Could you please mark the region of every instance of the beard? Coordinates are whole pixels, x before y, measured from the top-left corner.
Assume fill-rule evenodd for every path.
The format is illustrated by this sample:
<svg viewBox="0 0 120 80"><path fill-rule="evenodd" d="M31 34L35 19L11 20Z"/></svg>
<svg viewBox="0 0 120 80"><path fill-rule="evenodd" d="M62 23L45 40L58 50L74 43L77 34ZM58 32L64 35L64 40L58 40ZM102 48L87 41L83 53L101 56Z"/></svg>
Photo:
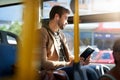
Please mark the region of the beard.
<svg viewBox="0 0 120 80"><path fill-rule="evenodd" d="M62 31L64 29L64 25L60 25L59 27Z"/></svg>
<svg viewBox="0 0 120 80"><path fill-rule="evenodd" d="M64 29L65 25L62 23L61 22L59 19L58 24L59 28L62 30Z"/></svg>

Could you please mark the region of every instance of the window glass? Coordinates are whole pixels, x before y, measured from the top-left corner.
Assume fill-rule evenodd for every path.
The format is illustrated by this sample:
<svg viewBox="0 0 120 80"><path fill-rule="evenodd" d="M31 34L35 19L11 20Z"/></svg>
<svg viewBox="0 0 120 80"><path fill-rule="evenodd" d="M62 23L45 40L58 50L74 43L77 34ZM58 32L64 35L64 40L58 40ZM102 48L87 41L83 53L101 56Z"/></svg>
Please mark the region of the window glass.
<svg viewBox="0 0 120 80"><path fill-rule="evenodd" d="M80 53L87 47L85 46L89 46L88 45L93 47L96 51L95 53L97 54L100 50L112 50L112 48L114 41L118 38L120 38L120 22L99 22L101 23L97 22L99 23L80 23L79 26L79 30L80 46ZM63 31L64 32L67 39L68 45L70 49L72 54L74 54L74 25L72 24L68 24Z"/></svg>
<svg viewBox="0 0 120 80"><path fill-rule="evenodd" d="M79 0L79 15L83 15L96 14L107 13L116 12L120 12L120 8L118 7L120 7L119 2L120 4L120 0ZM42 17L44 18L48 18L49 16L49 12L52 6L57 5L61 5L68 8L68 10L69 8L71 12L70 16L73 16L72 9L71 11L70 4L71 0L48 0L44 2L43 3L43 12Z"/></svg>
<svg viewBox="0 0 120 80"><path fill-rule="evenodd" d="M0 30L8 31L14 33L19 36L21 31L22 23L22 18L23 10L23 6L21 5L12 5L10 6L0 7Z"/></svg>

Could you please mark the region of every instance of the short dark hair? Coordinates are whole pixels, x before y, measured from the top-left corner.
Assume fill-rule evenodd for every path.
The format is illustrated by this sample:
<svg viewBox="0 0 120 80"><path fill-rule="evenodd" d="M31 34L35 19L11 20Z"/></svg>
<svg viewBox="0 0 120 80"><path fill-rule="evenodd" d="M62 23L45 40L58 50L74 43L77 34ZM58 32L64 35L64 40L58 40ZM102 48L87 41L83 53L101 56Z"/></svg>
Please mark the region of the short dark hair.
<svg viewBox="0 0 120 80"><path fill-rule="evenodd" d="M49 15L50 19L50 20L54 18L55 16L55 14L58 14L60 17L65 13L71 14L70 13L69 9L67 9L61 6L57 5L56 5L54 6L53 6L51 10Z"/></svg>
<svg viewBox="0 0 120 80"><path fill-rule="evenodd" d="M113 52L120 52L120 38L119 38L115 40L113 47Z"/></svg>

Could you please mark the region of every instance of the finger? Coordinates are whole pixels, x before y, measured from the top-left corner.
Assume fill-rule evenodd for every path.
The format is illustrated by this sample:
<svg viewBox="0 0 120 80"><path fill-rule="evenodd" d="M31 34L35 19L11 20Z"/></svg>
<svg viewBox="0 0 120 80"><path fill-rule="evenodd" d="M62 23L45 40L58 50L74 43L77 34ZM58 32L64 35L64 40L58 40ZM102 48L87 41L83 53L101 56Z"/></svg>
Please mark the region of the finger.
<svg viewBox="0 0 120 80"><path fill-rule="evenodd" d="M80 60L84 60L84 58L82 57L80 57Z"/></svg>

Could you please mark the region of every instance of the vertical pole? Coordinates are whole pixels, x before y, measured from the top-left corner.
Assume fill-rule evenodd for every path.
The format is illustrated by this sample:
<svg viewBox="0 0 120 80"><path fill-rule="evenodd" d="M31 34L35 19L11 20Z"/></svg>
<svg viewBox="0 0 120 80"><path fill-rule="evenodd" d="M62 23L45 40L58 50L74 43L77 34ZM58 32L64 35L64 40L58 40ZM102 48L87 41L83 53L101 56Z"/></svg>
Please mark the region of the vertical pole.
<svg viewBox="0 0 120 80"><path fill-rule="evenodd" d="M75 11L74 18L74 54L75 58L74 63L74 80L86 80L86 76L83 74L83 70L81 69L81 65L79 63L80 58L79 55L79 47L80 45L79 40L80 42L79 33L79 4L78 0L75 0L75 5L74 3L75 7L74 10L75 8L74 13Z"/></svg>
<svg viewBox="0 0 120 80"><path fill-rule="evenodd" d="M15 80L36 80L36 68L34 64L35 60L34 62L35 57L34 59L35 56L33 48L34 50L34 43L35 45L34 39L35 35L34 34L36 29L37 29L39 22L39 4L40 4L39 0L23 0L23 13L24 11L23 16L23 28L22 33L21 46L18 48L20 48L19 51L17 63L17 71L16 75Z"/></svg>
<svg viewBox="0 0 120 80"><path fill-rule="evenodd" d="M74 12L75 10L74 19L74 50L75 62L74 60L75 63L79 62L79 47L80 43L79 42L79 1L77 0L75 0L75 6L74 10L75 8Z"/></svg>

